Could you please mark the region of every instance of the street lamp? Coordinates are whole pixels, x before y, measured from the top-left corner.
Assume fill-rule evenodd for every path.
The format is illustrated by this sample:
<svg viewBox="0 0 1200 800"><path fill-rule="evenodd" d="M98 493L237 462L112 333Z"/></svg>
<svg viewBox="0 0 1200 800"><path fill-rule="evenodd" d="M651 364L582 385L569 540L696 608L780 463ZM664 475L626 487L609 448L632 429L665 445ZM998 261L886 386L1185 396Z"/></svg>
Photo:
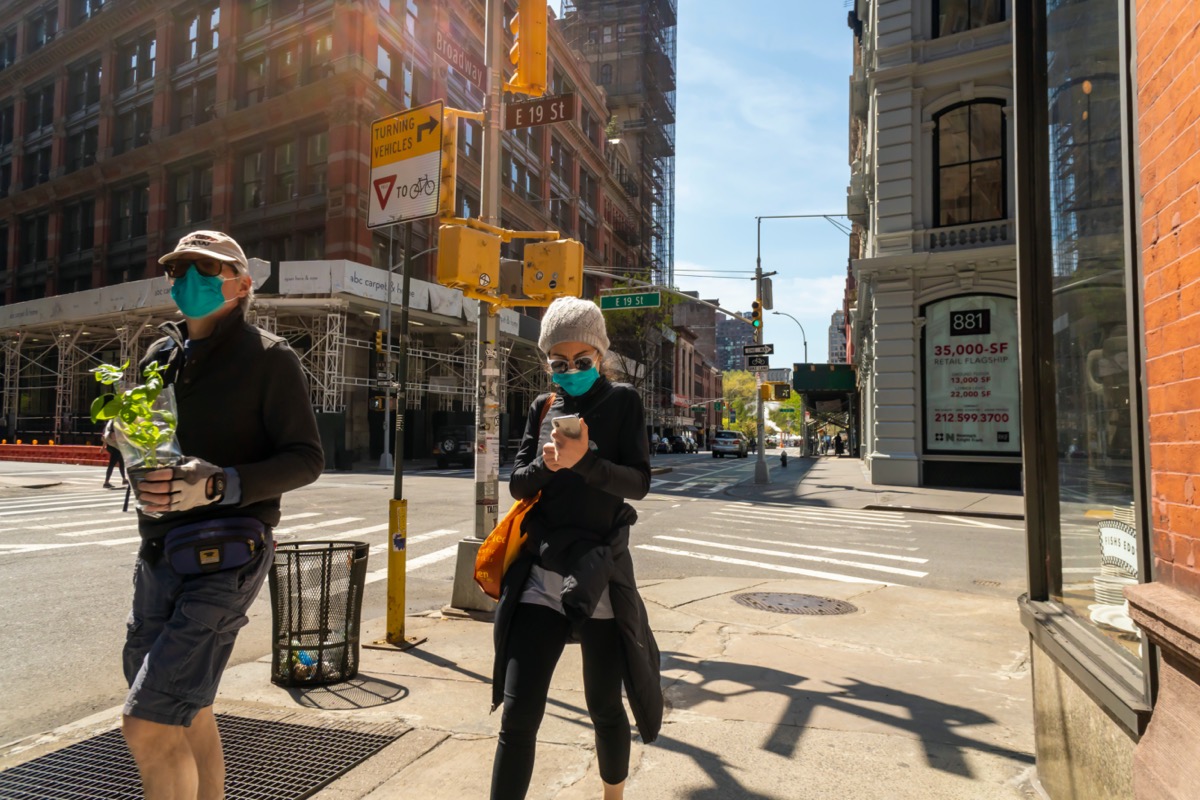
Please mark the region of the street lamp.
<svg viewBox="0 0 1200 800"><path fill-rule="evenodd" d="M801 331L804 350L804 363L808 363L806 334L802 325L794 316L785 312L773 311L772 313L776 315L782 315L791 319L799 326Z"/></svg>

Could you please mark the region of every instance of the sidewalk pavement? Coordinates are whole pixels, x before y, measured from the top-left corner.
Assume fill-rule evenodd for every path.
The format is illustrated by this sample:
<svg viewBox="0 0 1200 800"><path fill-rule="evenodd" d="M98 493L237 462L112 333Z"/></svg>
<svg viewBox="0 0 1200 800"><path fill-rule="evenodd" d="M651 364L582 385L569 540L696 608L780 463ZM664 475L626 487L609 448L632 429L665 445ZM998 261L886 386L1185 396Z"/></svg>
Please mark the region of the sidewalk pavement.
<svg viewBox="0 0 1200 800"><path fill-rule="evenodd" d="M917 588L815 581L714 577L642 582L641 588L661 652L667 709L660 740L645 746L635 737L627 798L707 800L1005 799L1033 797L1033 733L1027 639L1012 600ZM486 799L501 712L489 713L493 626L485 620L436 611L407 617L406 634L426 641L404 652L388 647L363 646L358 678L345 684L301 690L276 687L269 682L269 657L227 671L215 710L245 716L298 711L289 721L333 728L349 724L387 723L404 725L404 735L313 796L320 800ZM600 798L600 782L582 690L580 650L569 645L557 669L539 742L530 800L580 800ZM799 592L847 601L858 610L843 616L801 616L760 611L734 602L733 595L745 592ZM112 727L120 717L117 708L0 753L1 769ZM363 642L382 639L384 619L364 623Z"/></svg>
<svg viewBox="0 0 1200 800"><path fill-rule="evenodd" d="M767 454L771 484L759 485L746 481L728 490L728 494L746 499L808 504L842 508L903 511L1024 520L1024 498L1020 491L979 491L964 489L873 485L862 461L848 456L811 456L803 458L792 456L786 469L780 467L778 452L769 450Z"/></svg>

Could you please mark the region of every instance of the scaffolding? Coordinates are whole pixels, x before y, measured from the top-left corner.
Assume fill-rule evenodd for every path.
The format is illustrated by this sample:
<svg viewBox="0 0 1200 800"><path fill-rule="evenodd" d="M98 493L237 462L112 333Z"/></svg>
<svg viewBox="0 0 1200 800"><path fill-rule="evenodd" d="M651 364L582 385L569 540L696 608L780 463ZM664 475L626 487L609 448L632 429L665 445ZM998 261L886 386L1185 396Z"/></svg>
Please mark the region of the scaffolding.
<svg viewBox="0 0 1200 800"><path fill-rule="evenodd" d="M562 22L565 38L589 65L592 80L607 89L609 114L620 126L620 136L636 155L638 171L637 195L639 218L639 273L651 275L650 280L674 286L673 244L675 179L675 82L677 9L675 0L562 0Z"/></svg>

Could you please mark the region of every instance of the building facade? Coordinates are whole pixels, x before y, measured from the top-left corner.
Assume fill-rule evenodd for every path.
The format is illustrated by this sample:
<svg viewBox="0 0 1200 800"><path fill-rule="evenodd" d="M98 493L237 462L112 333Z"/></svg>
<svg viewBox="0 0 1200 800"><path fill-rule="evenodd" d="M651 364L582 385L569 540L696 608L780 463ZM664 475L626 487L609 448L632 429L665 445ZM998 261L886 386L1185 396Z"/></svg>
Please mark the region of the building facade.
<svg viewBox="0 0 1200 800"><path fill-rule="evenodd" d="M478 110L485 98L468 71L459 72L435 51L439 34L482 54L483 0L372 0L362 3L310 0L263 3L204 0L166 4L142 0L9 2L0 25L0 302L5 352L4 417L8 433L70 441L95 437L86 412L95 388L85 370L96 362L134 357L154 338L156 324L174 313L156 259L190 229L215 228L231 232L250 256L267 262L254 310L258 323L287 337L301 355L319 412L331 419L330 450L376 456L383 447L384 412L368 409L376 378L393 369L396 339L380 354L371 345L388 297L389 272L403 263L402 238L395 230L366 228L370 121L441 97L449 107ZM550 93L574 93L577 105L574 121L504 133L501 224L520 229L555 229L584 243L587 265L640 264L642 248L630 222L642 214L640 160L604 135L608 98L564 36L561 21L550 21ZM433 431L441 422L474 420L474 304L434 284L436 222L413 223L412 370L409 380L409 455L425 455ZM509 394L505 417L520 416L544 382L535 349L537 319L505 312L503 326ZM459 216L478 216L482 132L477 122L459 122L457 205ZM584 296L594 296L605 280L588 276ZM505 256L520 256L520 245L505 245Z"/></svg>
<svg viewBox="0 0 1200 800"><path fill-rule="evenodd" d="M847 310L861 398L861 454L875 484L1019 487L1020 453L1012 196L1012 32L1005 2L856 0L848 19L855 38L854 74L851 79L851 174L847 205L853 227L853 299Z"/></svg>
<svg viewBox="0 0 1200 800"><path fill-rule="evenodd" d="M716 320L716 365L723 372L745 370L745 359L742 347L746 345L754 344L754 329L745 323L723 314L718 314ZM750 318L750 311L740 314L746 318Z"/></svg>
<svg viewBox="0 0 1200 800"><path fill-rule="evenodd" d="M847 363L846 332L845 313L841 309L831 314L831 323L828 330L828 363Z"/></svg>

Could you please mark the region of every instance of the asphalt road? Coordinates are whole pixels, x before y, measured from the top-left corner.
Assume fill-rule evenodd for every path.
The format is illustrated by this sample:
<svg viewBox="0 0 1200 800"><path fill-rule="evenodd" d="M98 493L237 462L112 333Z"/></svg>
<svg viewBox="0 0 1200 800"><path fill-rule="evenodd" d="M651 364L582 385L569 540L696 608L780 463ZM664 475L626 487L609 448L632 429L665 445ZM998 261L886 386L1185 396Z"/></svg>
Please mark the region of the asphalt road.
<svg viewBox="0 0 1200 800"><path fill-rule="evenodd" d="M672 472L654 477L651 495L635 504L640 516L631 540L639 581L689 576L810 577L868 583L890 583L1014 597L1024 590L1024 537L1020 523L750 501L737 497L739 483L753 478L754 459L716 459L703 455L656 455L653 466L672 466ZM0 688L0 743L37 733L120 704L126 691L119 662L138 535L133 517L120 512L124 492L102 489L99 468L0 462L0 476L33 475L62 483L44 488L0 488L0 585L7 600L0 650L5 660ZM334 537L374 543L362 616L367 619L386 614L385 548L390 475L329 472L313 485L287 495L277 537L281 542ZM410 613L440 608L450 600L457 540L473 533L474 487L470 469L406 473L404 487L409 503L407 606ZM235 648L234 663L256 659L269 653L270 610L265 587ZM774 481L799 480L807 462L793 458L791 470L773 470ZM775 467L778 451L769 452Z"/></svg>

